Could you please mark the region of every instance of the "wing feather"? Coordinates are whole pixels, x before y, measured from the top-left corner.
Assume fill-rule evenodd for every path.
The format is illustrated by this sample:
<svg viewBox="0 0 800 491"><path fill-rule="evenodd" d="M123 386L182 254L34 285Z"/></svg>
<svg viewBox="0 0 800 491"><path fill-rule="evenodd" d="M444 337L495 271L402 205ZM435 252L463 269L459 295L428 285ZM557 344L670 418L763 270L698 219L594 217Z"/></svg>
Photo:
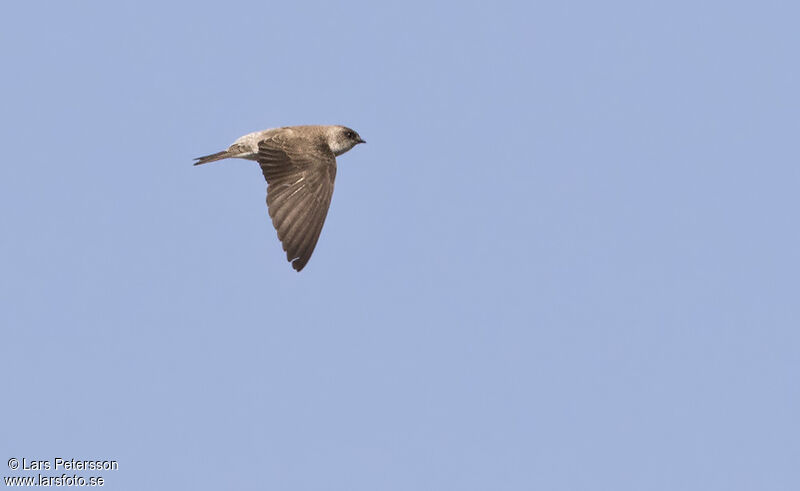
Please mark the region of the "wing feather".
<svg viewBox="0 0 800 491"><path fill-rule="evenodd" d="M267 193L267 200L268 211L288 259L296 271L302 270L308 262L318 241L330 204L333 191L336 171L336 163L334 155L322 139L303 138L278 134L260 142L257 158L268 184Z"/></svg>

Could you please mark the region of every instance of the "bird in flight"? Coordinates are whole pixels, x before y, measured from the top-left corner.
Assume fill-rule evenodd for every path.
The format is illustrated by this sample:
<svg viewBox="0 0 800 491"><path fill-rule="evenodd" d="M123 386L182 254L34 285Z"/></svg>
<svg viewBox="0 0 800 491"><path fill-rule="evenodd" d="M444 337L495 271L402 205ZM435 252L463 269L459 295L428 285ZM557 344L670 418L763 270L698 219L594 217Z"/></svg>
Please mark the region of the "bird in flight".
<svg viewBox="0 0 800 491"><path fill-rule="evenodd" d="M288 259L294 269L299 272L306 266L317 243L330 205L336 172L336 158L360 143L367 143L353 130L343 126L308 125L277 128L250 133L239 138L226 150L196 158L194 166L229 158L239 158L258 161L267 182L267 201L268 211Z"/></svg>

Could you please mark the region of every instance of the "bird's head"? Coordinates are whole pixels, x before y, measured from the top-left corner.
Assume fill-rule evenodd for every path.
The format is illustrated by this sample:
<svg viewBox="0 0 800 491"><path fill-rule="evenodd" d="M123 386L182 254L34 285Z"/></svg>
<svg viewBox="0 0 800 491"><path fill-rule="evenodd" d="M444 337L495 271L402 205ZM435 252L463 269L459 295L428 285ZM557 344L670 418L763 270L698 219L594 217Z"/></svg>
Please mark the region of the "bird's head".
<svg viewBox="0 0 800 491"><path fill-rule="evenodd" d="M332 126L328 133L328 144L335 155L338 156L350 150L356 145L360 143L366 143L359 135L358 133L351 129L343 126Z"/></svg>

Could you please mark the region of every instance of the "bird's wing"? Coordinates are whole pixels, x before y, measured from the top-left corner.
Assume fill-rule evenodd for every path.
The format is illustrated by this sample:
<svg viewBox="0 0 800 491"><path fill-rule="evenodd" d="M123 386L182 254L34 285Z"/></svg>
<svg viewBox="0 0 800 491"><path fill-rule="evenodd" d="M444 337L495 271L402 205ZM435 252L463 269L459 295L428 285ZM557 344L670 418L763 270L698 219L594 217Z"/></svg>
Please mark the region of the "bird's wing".
<svg viewBox="0 0 800 491"><path fill-rule="evenodd" d="M336 172L336 162L334 154L324 142L306 139L290 138L284 135L275 135L260 142L257 158L268 184L267 199L268 211L288 259L296 271L302 270L309 260L319 238L331 200Z"/></svg>

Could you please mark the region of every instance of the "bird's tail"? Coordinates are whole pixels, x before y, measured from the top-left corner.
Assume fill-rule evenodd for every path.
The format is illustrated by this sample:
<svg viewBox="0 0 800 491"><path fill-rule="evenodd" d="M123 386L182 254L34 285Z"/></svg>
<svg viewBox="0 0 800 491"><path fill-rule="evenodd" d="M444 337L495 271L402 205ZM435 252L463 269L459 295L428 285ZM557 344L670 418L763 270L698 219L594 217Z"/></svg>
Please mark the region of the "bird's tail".
<svg viewBox="0 0 800 491"><path fill-rule="evenodd" d="M228 158L234 156L229 150L225 150L212 154L196 158L195 159L194 165L198 165L216 161Z"/></svg>

